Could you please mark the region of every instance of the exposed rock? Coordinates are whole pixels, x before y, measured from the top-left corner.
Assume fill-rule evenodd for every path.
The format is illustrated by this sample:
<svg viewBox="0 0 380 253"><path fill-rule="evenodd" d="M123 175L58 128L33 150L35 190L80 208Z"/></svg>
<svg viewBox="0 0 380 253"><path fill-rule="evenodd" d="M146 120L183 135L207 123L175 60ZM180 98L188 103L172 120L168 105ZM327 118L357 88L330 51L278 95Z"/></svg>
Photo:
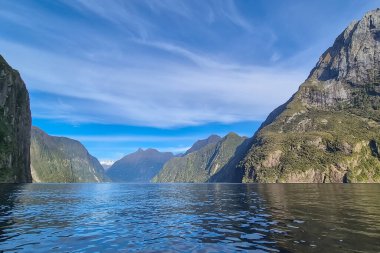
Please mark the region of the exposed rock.
<svg viewBox="0 0 380 253"><path fill-rule="evenodd" d="M307 79L289 101L271 113L253 138L251 147L243 161L245 173L243 180L245 182L380 182L380 161L378 145L380 138L380 27L380 8L366 14L361 21L351 23L347 29L336 39L333 46L322 55ZM276 153L282 155L278 160L273 158Z"/></svg>
<svg viewBox="0 0 380 253"><path fill-rule="evenodd" d="M56 137L48 135L40 129L32 126L31 145L31 167L34 182L60 182L64 183L79 182L105 182L109 180L105 174L104 169L96 158L90 155L84 146L78 141L63 137Z"/></svg>
<svg viewBox="0 0 380 253"><path fill-rule="evenodd" d="M115 182L149 182L162 168L165 163L169 160L175 156L169 152L160 152L154 149L148 149L144 150L140 149L135 152L131 154L125 156L119 160L114 163L107 171L107 175Z"/></svg>
<svg viewBox="0 0 380 253"><path fill-rule="evenodd" d="M271 152L262 163L262 166L265 167L274 167L279 165L281 156L282 155L282 151L281 150L277 150L272 153Z"/></svg>
<svg viewBox="0 0 380 253"><path fill-rule="evenodd" d="M31 116L29 101L29 95L25 85L18 72L9 66L2 56L0 56L0 182L5 183L23 183L32 181L30 166L30 152L29 154L30 140Z"/></svg>

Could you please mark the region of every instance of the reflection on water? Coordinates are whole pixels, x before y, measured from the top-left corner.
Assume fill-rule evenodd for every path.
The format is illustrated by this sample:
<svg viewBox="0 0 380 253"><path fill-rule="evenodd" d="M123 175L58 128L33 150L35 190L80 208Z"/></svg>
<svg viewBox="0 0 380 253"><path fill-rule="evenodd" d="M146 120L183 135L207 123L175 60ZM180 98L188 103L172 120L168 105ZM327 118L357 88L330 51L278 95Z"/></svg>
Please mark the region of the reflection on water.
<svg viewBox="0 0 380 253"><path fill-rule="evenodd" d="M41 252L64 251L75 252L156 251L198 252L243 251L255 250L259 252L380 252L380 185L316 185L312 184L284 185L227 184L36 184L10 185L2 184L0 188L0 251L23 252Z"/></svg>

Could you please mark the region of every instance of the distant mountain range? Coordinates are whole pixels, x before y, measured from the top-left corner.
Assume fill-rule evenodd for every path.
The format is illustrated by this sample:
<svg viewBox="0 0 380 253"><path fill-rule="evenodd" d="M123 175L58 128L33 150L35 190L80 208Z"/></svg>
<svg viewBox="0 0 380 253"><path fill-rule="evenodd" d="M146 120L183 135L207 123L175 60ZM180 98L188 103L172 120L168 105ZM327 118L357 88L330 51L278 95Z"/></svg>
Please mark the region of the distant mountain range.
<svg viewBox="0 0 380 253"><path fill-rule="evenodd" d="M106 172L113 182L148 182L161 170L163 165L169 160L175 156L171 153L167 152L160 152L154 149L140 149L135 152L131 154L125 156L119 160L114 163Z"/></svg>
<svg viewBox="0 0 380 253"><path fill-rule="evenodd" d="M241 174L236 171L236 162L233 158L238 155L239 148L246 139L234 133L231 133L223 138L214 135L204 140L197 141L185 154L183 157L177 157L172 159L167 162L157 176L153 178L152 182L206 182L210 181L225 182L238 182Z"/></svg>
<svg viewBox="0 0 380 253"><path fill-rule="evenodd" d="M232 181L233 176L243 182L299 182L312 183L345 182L380 182L380 51L380 9L366 13L362 20L351 23L322 56L308 78L290 100L272 112L253 137L245 142L236 153L231 155L231 150L237 147L238 141L228 145L230 152L221 152L227 157L232 158L233 163L226 166L227 177L213 179L217 170L225 164L226 159L221 162L215 160L217 152L216 144L209 144L180 158L171 159L153 180L155 182L183 182ZM228 137L218 143L228 142Z"/></svg>
<svg viewBox="0 0 380 253"><path fill-rule="evenodd" d="M139 150L122 158L109 168L106 175L103 168L97 159L89 154L82 144L72 139L49 136L40 129L33 127L30 134L31 122L28 92L18 72L10 67L1 56L0 61L0 182L20 183L33 181L38 182L103 182L111 179L116 182L209 182L258 182L263 183L286 182L319 183L352 182L380 182L380 8L367 13L361 20L351 23L337 38L332 46L324 52L307 79L290 99L271 113L252 138L248 139L231 133L222 138L216 135L198 141L183 155L175 156L171 153L163 153L153 149Z"/></svg>
<svg viewBox="0 0 380 253"><path fill-rule="evenodd" d="M90 155L83 145L78 141L63 137L55 137L47 134L37 127L32 127L31 136L31 146L30 150L31 156L31 171L34 182L104 182L109 180L105 174L102 166L96 158Z"/></svg>
<svg viewBox="0 0 380 253"><path fill-rule="evenodd" d="M106 160L104 161L100 161L101 166L102 165L105 170L109 169L114 163L114 161L110 160Z"/></svg>

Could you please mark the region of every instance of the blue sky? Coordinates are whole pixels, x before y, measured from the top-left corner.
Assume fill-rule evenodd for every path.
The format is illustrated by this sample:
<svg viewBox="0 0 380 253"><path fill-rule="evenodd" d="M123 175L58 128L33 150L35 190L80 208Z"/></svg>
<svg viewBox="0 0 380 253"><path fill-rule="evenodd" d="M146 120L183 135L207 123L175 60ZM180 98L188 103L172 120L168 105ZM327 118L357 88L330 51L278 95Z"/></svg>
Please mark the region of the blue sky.
<svg viewBox="0 0 380 253"><path fill-rule="evenodd" d="M30 92L33 124L54 135L66 136L80 140L90 152L101 160L114 160L139 148L153 147L163 151L183 152L196 140L214 133L223 135L231 131L251 137L270 111L287 100L305 79L320 56L351 21L362 17L365 12L380 6L380 1L336 0L305 1L301 0L224 1L186 0L113 1L95 0L60 1L0 0L0 52L13 67L19 70Z"/></svg>

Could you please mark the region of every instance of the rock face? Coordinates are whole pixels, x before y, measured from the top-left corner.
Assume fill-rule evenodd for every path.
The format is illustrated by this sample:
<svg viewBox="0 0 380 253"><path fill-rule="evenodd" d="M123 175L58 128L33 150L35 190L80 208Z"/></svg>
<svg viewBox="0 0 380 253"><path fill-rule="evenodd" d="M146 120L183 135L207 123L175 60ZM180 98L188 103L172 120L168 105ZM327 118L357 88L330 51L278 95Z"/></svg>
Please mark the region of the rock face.
<svg viewBox="0 0 380 253"><path fill-rule="evenodd" d="M30 152L29 154L30 140L31 116L29 101L29 95L25 85L18 72L9 66L2 56L0 56L0 183L23 183L32 181L30 167Z"/></svg>
<svg viewBox="0 0 380 253"><path fill-rule="evenodd" d="M89 154L85 147L78 141L63 137L57 137L51 136L36 127L32 127L31 136L31 145L30 149L31 157L31 169L34 182L58 182L62 183L81 182L104 182L109 180L105 174L103 168L97 159Z"/></svg>
<svg viewBox="0 0 380 253"><path fill-rule="evenodd" d="M232 133L228 134L228 135L216 142L212 142L195 151L188 153L182 157L177 157L172 159L167 162L157 176L153 178L152 182L234 182L241 182L242 172L237 171L236 164L237 164L240 150L245 150L241 147L246 145L245 138ZM202 142L205 143L207 139Z"/></svg>
<svg viewBox="0 0 380 253"><path fill-rule="evenodd" d="M334 43L321 57L307 79L289 101L272 112L253 138L251 147L243 161L244 176L242 182L380 182L380 81L380 8L366 14L361 21L351 23Z"/></svg>
<svg viewBox="0 0 380 253"><path fill-rule="evenodd" d="M113 182L149 182L162 168L165 163L169 160L175 156L169 152L160 152L154 149L148 149L144 150L140 149L135 152L131 154L125 156L121 159L115 162L107 171L107 175L111 178Z"/></svg>

